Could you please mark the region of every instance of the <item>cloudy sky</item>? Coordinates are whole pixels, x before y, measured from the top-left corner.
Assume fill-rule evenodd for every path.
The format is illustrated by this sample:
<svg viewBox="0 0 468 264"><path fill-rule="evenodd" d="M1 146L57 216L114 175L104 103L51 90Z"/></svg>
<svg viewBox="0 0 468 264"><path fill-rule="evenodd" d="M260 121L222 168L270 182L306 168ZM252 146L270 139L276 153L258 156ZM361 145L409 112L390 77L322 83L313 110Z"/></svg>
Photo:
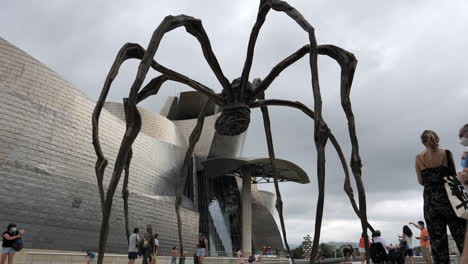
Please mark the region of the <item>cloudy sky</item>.
<svg viewBox="0 0 468 264"><path fill-rule="evenodd" d="M468 2L460 0L442 2L433 0L396 1L291 0L290 4L296 7L316 29L317 40L321 44L334 44L353 52L359 61L351 97L354 108L364 167L363 174L368 200L369 221L390 241L394 242L406 222L422 220L422 187L418 185L414 170L414 156L423 149L418 138L423 129L433 129L439 133L443 146L451 149L457 158L462 150L457 143L458 128L467 122L468 81L466 77L468 56ZM0 10L0 36L18 46L49 66L93 99L97 98L107 73L119 48L126 42L136 42L146 47L154 30L166 15L187 14L201 19L225 75L231 80L240 76L245 57L249 34L256 17L259 1L249 0L225 1L214 0L134 1L32 1L4 1ZM304 185L286 183L282 185L289 240L298 244L304 235L313 233L317 193L315 151L313 140L313 123L297 110L273 108L271 112L274 138L277 156L295 162L308 172L312 184ZM342 189L343 177L335 152L329 147L327 154L326 202L322 236L322 241L357 241L360 235L359 224ZM259 36L251 77L264 77L276 63L307 43L307 35L284 14L271 12ZM158 61L218 91L222 89L205 62L199 44L181 28L166 35L156 56ZM350 147L345 116L340 106L339 91L339 67L328 58L319 58L319 70L324 106L324 117L344 148L348 158ZM313 108L313 103L307 59L303 59L285 71L268 90L266 97L301 101ZM260 113L255 109L244 152L245 156L268 156ZM138 66L136 60L125 64L110 96L112 100L119 101L126 96ZM171 82L155 97L142 105L158 112L165 97L188 89ZM272 186L262 185L262 189L273 190Z"/></svg>

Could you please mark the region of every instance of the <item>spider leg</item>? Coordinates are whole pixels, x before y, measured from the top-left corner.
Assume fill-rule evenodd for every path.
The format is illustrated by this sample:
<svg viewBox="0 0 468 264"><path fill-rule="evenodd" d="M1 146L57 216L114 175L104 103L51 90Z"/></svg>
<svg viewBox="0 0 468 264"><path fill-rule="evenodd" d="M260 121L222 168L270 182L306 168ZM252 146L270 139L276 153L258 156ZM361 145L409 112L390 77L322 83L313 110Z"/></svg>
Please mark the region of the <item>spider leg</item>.
<svg viewBox="0 0 468 264"><path fill-rule="evenodd" d="M245 88L248 81L251 68L253 59L255 45L260 30L264 22L267 15L271 8L266 2L262 0L260 4L258 13L256 21L252 29L249 40L246 59L243 69L241 77L240 90L240 98L242 99L244 96Z"/></svg>
<svg viewBox="0 0 468 264"><path fill-rule="evenodd" d="M141 51L138 49L139 45L131 43L127 43L120 49L112 66L107 76L102 90L99 98L93 111L92 118L92 128L93 144L97 157L97 161L95 167L96 174L98 179L98 187L100 195L101 200L101 204L104 210L105 198L104 189L102 183L105 169L107 166L108 162L105 158L100 144L99 135L99 120L101 112L109 92L111 85L113 81L117 75L120 67L122 63L128 59L137 58L141 55L137 54Z"/></svg>
<svg viewBox="0 0 468 264"><path fill-rule="evenodd" d="M345 180L344 189L349 198L352 205L354 211L359 218L361 214L355 200L350 180L350 176L347 162L344 156L342 149L332 132L329 129L329 138L340 160L345 176ZM267 100L256 101L248 106L252 108L256 108L269 105L270 106L285 106L295 108L300 110L313 119L315 118L313 111L305 105L299 102L295 102L286 100L271 99ZM367 222L367 227L372 233L375 231L371 224Z"/></svg>
<svg viewBox="0 0 468 264"><path fill-rule="evenodd" d="M126 161L124 167L124 180L122 188L122 196L124 203L124 213L125 229L127 240L128 241L130 237L130 233L129 212L129 208L128 203L129 193L128 186L129 178L130 166L133 155L133 152L132 147L130 147ZM124 107L125 113L127 113L126 108L127 110L127 100L125 97L123 101L124 103ZM128 119L126 116L126 120Z"/></svg>
<svg viewBox="0 0 468 264"><path fill-rule="evenodd" d="M136 44L127 43L119 51L113 64L107 76L102 90L93 112L92 119L93 133L92 131L93 140L93 144L97 157L95 168L102 209L102 217L99 240L98 264L102 264L103 260L106 243L109 230L109 222L112 206L114 194L121 176L122 171L128 160L129 150L141 127L141 119L135 104L135 95L130 94L130 103L126 107L127 126L125 135L118 153L107 192L107 194L104 193L103 181L105 169L108 163L102 151L99 139L99 117L111 86L112 82L117 75L121 64L128 59L138 57L139 50Z"/></svg>
<svg viewBox="0 0 468 264"><path fill-rule="evenodd" d="M366 225L367 221L366 198L365 190L361 175L362 175L362 164L359 152L359 145L356 132L355 121L350 99L350 94L355 71L357 64L357 60L353 54L339 47L332 45L322 45L320 49L321 54L326 55L337 61L341 69L341 82L340 86L341 100L342 107L348 120L348 128L352 147L351 160L350 164L356 183L358 191L361 223L365 239L366 249L366 258L369 259L367 232Z"/></svg>
<svg viewBox="0 0 468 264"><path fill-rule="evenodd" d="M317 253L320 236L321 227L323 215L323 208L325 184L325 148L328 138L327 128L323 126L322 113L322 101L319 83L317 57L317 43L315 35L315 30L303 16L294 8L286 2L278 0L263 0L260 6L268 6L275 11L284 12L298 24L303 30L308 33L311 51L309 53L309 60L312 76L312 87L314 99L315 122L314 129L314 137L317 153L317 173L319 192L316 214L315 228L312 252L311 262L313 262Z"/></svg>
<svg viewBox="0 0 468 264"><path fill-rule="evenodd" d="M350 95L351 87L357 62L355 56L351 53L341 48L331 45L318 45L317 50L320 55L325 55L330 57L338 62L341 68L341 103L348 120L348 127L352 145L352 149L351 166L358 190L359 200L359 210L355 210L358 214L361 220L363 231L366 235L366 226L371 226L367 224L366 202L365 191L361 176L361 169L362 165L359 153L359 146L356 134L354 115L351 108ZM252 97L248 103L252 103L262 93L267 89L274 80L282 71L301 58L310 51L310 45L306 45L276 65L266 77L253 91ZM345 189L351 200L352 190L349 180L345 180ZM374 229L368 228L372 231Z"/></svg>
<svg viewBox="0 0 468 264"><path fill-rule="evenodd" d="M182 201L182 196L186 182L189 171L189 167L192 157L195 146L199 139L201 135L205 117L207 113L208 107L208 103L205 103L197 119L197 123L191 134L189 138L189 145L185 155L184 161L181 170L178 180L176 198L175 203L175 207L177 219L178 233L179 238L180 254L181 258L183 256L184 248L183 249L182 226L182 222L180 214L180 208Z"/></svg>
<svg viewBox="0 0 468 264"><path fill-rule="evenodd" d="M209 39L204 29L200 20L186 15L181 15L177 16L166 16L164 19L154 32L152 36L146 52L145 52L141 62L135 79L131 89L139 90L150 67L152 65L154 56L164 35L168 32L179 27L184 26L187 32L196 37L201 44L204 56L212 70L215 74L222 87L226 91L228 98L232 98L232 89L229 82L226 77L225 77L213 52L211 46Z"/></svg>
<svg viewBox="0 0 468 264"><path fill-rule="evenodd" d="M129 171L131 160L133 153L132 149L130 149L124 169L124 182L122 188L122 196L124 203L124 211L125 229L126 233L127 241L128 242L130 235L129 213L129 208L128 204L129 192L128 188L129 176Z"/></svg>
<svg viewBox="0 0 468 264"><path fill-rule="evenodd" d="M352 75L356 66L356 59L352 54L340 48L330 45L318 45L318 53L321 55L326 55L338 61L342 68L342 79L341 89L342 103L343 107L348 114L349 118L353 120L350 124L350 131L354 131L353 134L355 135L354 115L352 114L350 101L349 98L353 76ZM249 104L258 99L259 95L264 92L282 71L297 61L310 51L310 45L305 45L294 53L277 64L270 72L263 81L254 88ZM344 188L350 199L354 209L359 218L361 218L360 210L355 206L353 191L348 176L345 178L345 186ZM361 174L359 173L354 173L356 179L357 185L362 185L362 181L357 180L356 175ZM358 148L353 149L358 154L353 156L354 158L359 156ZM334 146L335 144L332 142L337 140L333 137L329 138ZM355 162L358 166L360 172L360 162ZM368 224L369 229L373 232L373 228ZM360 192L365 194L363 189L360 189ZM360 201L361 203L362 198L365 204L365 200L361 196ZM367 222L367 217L365 217L364 222ZM345 176L350 174L345 172ZM357 138L355 138L355 142L357 143Z"/></svg>
<svg viewBox="0 0 468 264"><path fill-rule="evenodd" d="M103 178L108 162L103 153L99 139L99 118L112 83L117 75L122 63L128 59L140 59L144 57L146 53L140 45L131 43L127 43L120 49L112 66L107 76L99 98L94 109L92 117L93 134L93 144L97 157L95 168L102 209L102 219L100 231L99 250L98 263L102 264L108 234L109 228L109 221L113 201L113 197L121 176L123 170L126 170L127 175L130 162L129 156L131 152L131 147L141 128L141 119L136 104L148 96L157 93L158 88L151 91L151 88L157 87L156 82L160 86L164 81L160 82L156 81L150 82L147 86L143 97L138 100L137 90L133 85L128 98L124 101L127 125L126 129L115 163L114 168L106 194L104 193ZM190 79L159 64L152 60L151 66L166 75L168 79L184 83L206 95L214 101L222 104L221 98L210 89ZM164 79L162 77L157 80Z"/></svg>
<svg viewBox="0 0 468 264"><path fill-rule="evenodd" d="M279 187L278 180L278 175L276 163L276 159L274 149L271 128L271 124L270 120L269 113L267 106L261 106L261 110L263 118L264 123L264 127L267 141L268 149L269 156L273 174L274 184L276 195L276 208L279 215L282 233L284 242L289 255L291 258L294 264L295 262L292 256L290 248L287 239L285 224L283 213L283 203ZM264 95L260 95L261 99L264 99Z"/></svg>
<svg viewBox="0 0 468 264"><path fill-rule="evenodd" d="M258 84L259 85L253 88L252 94L248 102L250 104L256 100L266 89L268 89L271 84L282 71L297 61L310 52L310 45L305 45L273 67L269 74L265 78L265 79Z"/></svg>

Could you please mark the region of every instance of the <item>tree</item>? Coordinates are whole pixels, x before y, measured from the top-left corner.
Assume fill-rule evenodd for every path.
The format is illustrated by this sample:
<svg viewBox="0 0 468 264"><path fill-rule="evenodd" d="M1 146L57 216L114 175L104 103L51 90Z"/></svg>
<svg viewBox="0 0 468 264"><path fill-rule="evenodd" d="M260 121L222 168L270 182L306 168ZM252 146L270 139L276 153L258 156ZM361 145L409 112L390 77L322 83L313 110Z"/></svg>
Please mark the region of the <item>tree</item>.
<svg viewBox="0 0 468 264"><path fill-rule="evenodd" d="M342 258L343 256L343 254L342 249L339 248L335 250L336 254L337 259L338 258Z"/></svg>
<svg viewBox="0 0 468 264"><path fill-rule="evenodd" d="M319 246L320 250L321 249L323 256L323 257L328 258L333 258L334 256L333 251L334 251L332 246L324 243L321 243Z"/></svg>
<svg viewBox="0 0 468 264"><path fill-rule="evenodd" d="M297 247L296 248L291 250L291 253L294 259L303 259L304 257L304 250L302 246L302 245Z"/></svg>

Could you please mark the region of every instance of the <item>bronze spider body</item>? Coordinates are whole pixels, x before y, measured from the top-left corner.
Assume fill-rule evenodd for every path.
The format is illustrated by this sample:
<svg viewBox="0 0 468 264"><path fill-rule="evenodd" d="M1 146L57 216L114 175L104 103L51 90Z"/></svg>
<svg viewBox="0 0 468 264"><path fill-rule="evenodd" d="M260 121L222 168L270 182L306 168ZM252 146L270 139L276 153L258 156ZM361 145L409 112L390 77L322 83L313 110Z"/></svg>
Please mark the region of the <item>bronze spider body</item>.
<svg viewBox="0 0 468 264"><path fill-rule="evenodd" d="M361 220L363 232L367 235L367 229L374 230L367 222L364 186L361 179L361 164L353 114L349 97L357 61L352 53L332 45L317 45L313 28L299 12L284 1L274 0L261 0L257 17L250 36L246 59L241 77L229 82L225 76L212 50L210 42L200 20L184 15L166 17L154 32L146 51L139 44L127 43L120 50L108 75L93 114L93 144L97 155L96 172L103 213L100 237L98 263L102 264L107 237L110 213L114 194L122 174L125 170L123 193L127 236L129 234L128 219L128 190L129 170L132 153L131 147L141 128L141 119L136 105L148 97L157 94L162 84L168 80L185 84L208 97L208 99L222 108L222 112L215 125L216 131L222 135L233 136L243 133L249 126L251 109L260 107L262 111L270 159L273 172L277 199L276 206L279 214L284 242L289 252L283 215L283 205L278 183L268 107L276 105L297 108L313 119L315 123L314 139L317 151L317 172L319 193L316 216L313 248L310 262L313 263L318 249L323 212L325 189L325 146L329 140L337 152L345 174L345 190L357 215ZM141 60L136 77L130 90L129 97L124 99L127 127L116 160L110 183L106 194L104 193L103 176L107 163L99 143L99 117L111 85L124 61L131 58ZM284 12L298 24L309 36L310 42L277 64L263 80L256 79L249 83L249 76L257 37L267 15L270 10ZM182 26L198 40L202 48L205 59L216 76L222 88L222 93L216 93L206 86L160 64L153 59L163 37L167 32ZM341 96L342 106L347 118L352 148L350 166L356 181L359 195L359 208L355 201L347 163L340 146L328 127L322 117L322 103L319 85L317 59L317 55L325 55L337 61L341 68ZM309 62L312 75L312 88L314 96L314 112L301 103L282 100L265 100L264 92L282 71L306 55L309 55ZM194 147L200 136L207 107L205 105L198 118L198 122L189 139L189 145L181 171L175 204L179 229L180 252L184 252L182 240L181 220L179 211L187 174ZM141 87L150 68L162 74L149 82L145 87Z"/></svg>

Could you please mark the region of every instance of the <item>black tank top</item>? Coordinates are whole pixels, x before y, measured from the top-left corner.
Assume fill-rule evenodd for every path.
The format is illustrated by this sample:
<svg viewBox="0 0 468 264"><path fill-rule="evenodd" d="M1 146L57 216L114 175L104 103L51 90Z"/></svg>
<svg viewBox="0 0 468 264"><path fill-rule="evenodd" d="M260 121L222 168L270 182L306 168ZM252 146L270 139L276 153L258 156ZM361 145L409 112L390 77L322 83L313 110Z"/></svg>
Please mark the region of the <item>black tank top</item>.
<svg viewBox="0 0 468 264"><path fill-rule="evenodd" d="M448 166L442 165L437 167L429 168L428 168L421 170L422 181L424 187L429 187L433 188L436 187L440 188L444 188L444 177L452 175L456 175L456 172L453 171L454 169L453 161L451 157L450 152L449 150L446 150L446 155Z"/></svg>
<svg viewBox="0 0 468 264"><path fill-rule="evenodd" d="M13 245L14 240L8 240L3 236L6 234L7 234L11 237L16 236L18 232L11 233L11 232L6 231L4 232L3 232L2 236L3 240L2 247L6 248L7 247L12 247Z"/></svg>
<svg viewBox="0 0 468 264"><path fill-rule="evenodd" d="M206 248L205 241L205 239L199 239L198 244L198 248Z"/></svg>

